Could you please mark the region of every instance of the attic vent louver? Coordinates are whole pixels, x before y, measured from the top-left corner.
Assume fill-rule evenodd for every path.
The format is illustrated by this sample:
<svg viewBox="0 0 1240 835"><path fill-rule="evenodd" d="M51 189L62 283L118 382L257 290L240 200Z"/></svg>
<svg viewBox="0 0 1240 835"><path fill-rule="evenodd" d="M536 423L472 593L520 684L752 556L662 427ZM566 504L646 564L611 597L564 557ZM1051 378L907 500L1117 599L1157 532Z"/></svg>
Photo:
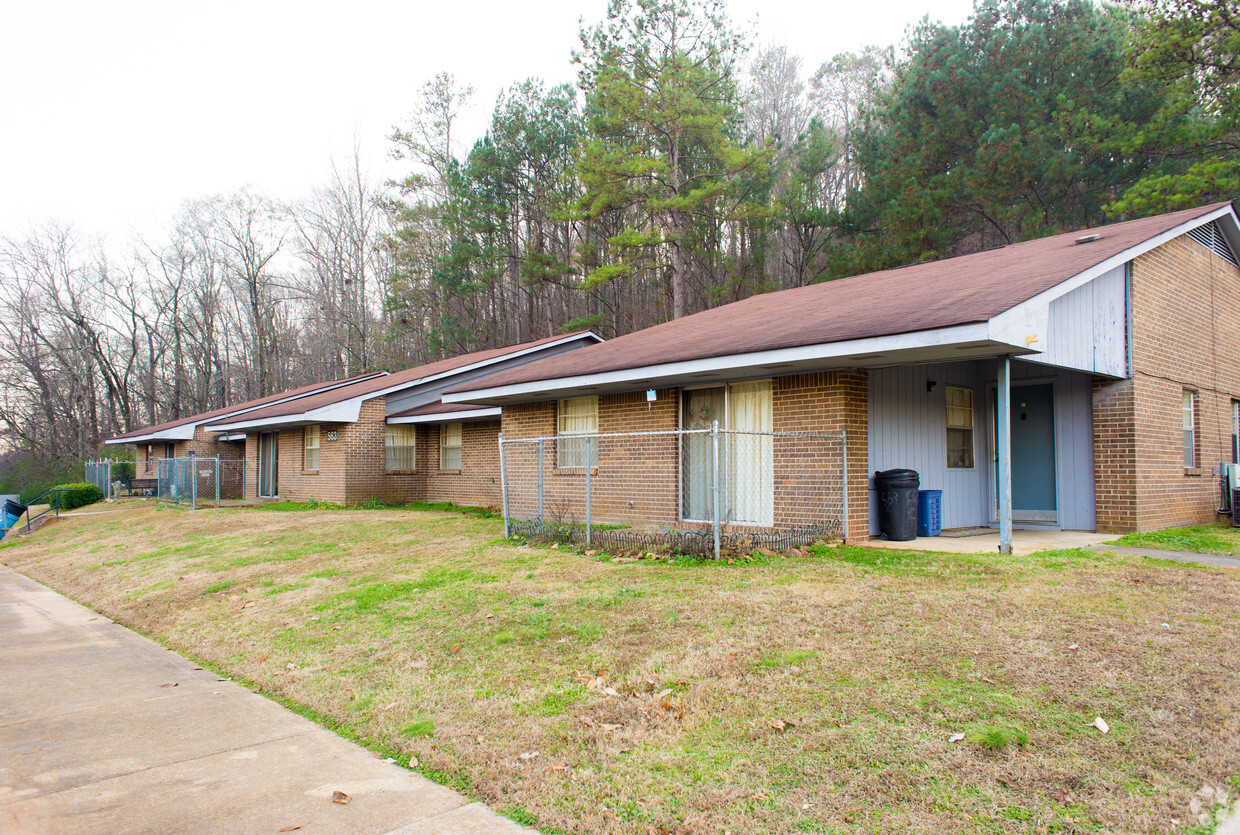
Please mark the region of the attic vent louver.
<svg viewBox="0 0 1240 835"><path fill-rule="evenodd" d="M1078 245L1096 241L1100 239L1100 235L1095 233L1087 234L1076 238L1074 243Z"/></svg>
<svg viewBox="0 0 1240 835"><path fill-rule="evenodd" d="M1219 229L1216 222L1212 222L1188 231L1187 235L1202 245L1211 250L1221 258L1235 266L1240 266L1235 255L1227 241Z"/></svg>

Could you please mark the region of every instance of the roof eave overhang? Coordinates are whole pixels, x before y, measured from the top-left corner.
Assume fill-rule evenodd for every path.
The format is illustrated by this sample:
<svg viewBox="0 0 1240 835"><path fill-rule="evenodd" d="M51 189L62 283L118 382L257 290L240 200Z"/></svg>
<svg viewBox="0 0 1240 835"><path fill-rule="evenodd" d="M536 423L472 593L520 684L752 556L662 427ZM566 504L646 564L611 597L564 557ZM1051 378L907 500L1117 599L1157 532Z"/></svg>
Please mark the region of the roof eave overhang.
<svg viewBox="0 0 1240 835"><path fill-rule="evenodd" d="M136 436L108 439L103 442L107 445L136 444L155 442L171 442L187 440L192 440L196 431L197 423L188 423L183 425Z"/></svg>
<svg viewBox="0 0 1240 835"><path fill-rule="evenodd" d="M406 416L394 416L387 419L387 424L422 424L468 422L472 421L492 419L501 416L503 410L499 407L464 410L453 412L445 412L434 414Z"/></svg>
<svg viewBox="0 0 1240 835"><path fill-rule="evenodd" d="M724 381L777 376L840 368L870 368L906 364L956 361L1006 355L1017 356L1038 353L1038 349L993 339L989 320L939 329L692 360L555 379L541 380L443 395L444 402L464 402L500 405L560 397L674 386L703 385Z"/></svg>
<svg viewBox="0 0 1240 835"><path fill-rule="evenodd" d="M464 373L515 357L580 340L590 339L596 342L603 342L602 338L591 332L582 332L540 345L473 363L436 374L407 381L317 409L305 412L278 416L267 419L211 424L207 429L218 432L244 430L290 428L325 423L353 423L359 419L361 403L400 391Z"/></svg>

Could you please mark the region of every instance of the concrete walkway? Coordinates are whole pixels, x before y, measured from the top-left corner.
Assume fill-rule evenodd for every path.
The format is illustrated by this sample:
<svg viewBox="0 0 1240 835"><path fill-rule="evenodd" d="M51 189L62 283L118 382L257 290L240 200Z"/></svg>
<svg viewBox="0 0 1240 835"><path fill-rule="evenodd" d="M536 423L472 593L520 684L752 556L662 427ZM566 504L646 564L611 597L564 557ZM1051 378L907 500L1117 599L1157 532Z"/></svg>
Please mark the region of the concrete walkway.
<svg viewBox="0 0 1240 835"><path fill-rule="evenodd" d="M1101 544L1088 547L1086 550L1097 551L1108 551L1176 561L1180 562L1210 565L1215 566L1240 568L1240 557L1173 551L1145 548Z"/></svg>
<svg viewBox="0 0 1240 835"><path fill-rule="evenodd" d="M0 823L1 833L274 832L283 831L373 833L533 833L448 789L388 762L232 682L226 681L125 628L0 565ZM331 800L336 790L351 797L347 806Z"/></svg>

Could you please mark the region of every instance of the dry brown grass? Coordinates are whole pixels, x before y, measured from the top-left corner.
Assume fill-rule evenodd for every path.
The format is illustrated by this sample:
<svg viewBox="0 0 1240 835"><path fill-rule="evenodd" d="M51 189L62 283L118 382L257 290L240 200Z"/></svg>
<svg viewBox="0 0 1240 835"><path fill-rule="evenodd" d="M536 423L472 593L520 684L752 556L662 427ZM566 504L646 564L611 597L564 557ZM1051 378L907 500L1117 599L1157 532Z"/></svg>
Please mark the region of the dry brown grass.
<svg viewBox="0 0 1240 835"><path fill-rule="evenodd" d="M1224 786L1240 772L1240 605L1240 572L1073 551L1007 559L825 547L812 557L681 565L646 560L624 563L500 541L500 523L445 512L208 510L193 513L134 503L115 514L70 517L0 551L1 561L177 649L353 728L358 735L416 757L422 768L466 779L476 795L502 810L524 810L540 827L578 832L1162 832L1189 818L1190 799L1201 786ZM1030 741L993 750L951 734L1023 729ZM1086 725L1097 715L1111 724L1106 736Z"/></svg>

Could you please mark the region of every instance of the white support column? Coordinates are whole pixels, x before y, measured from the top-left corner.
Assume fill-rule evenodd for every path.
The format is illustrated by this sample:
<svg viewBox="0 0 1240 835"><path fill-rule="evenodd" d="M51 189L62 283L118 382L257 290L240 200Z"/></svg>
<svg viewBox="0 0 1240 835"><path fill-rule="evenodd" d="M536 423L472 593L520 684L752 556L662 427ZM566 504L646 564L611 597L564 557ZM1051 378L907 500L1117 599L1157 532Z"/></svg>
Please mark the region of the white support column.
<svg viewBox="0 0 1240 835"><path fill-rule="evenodd" d="M1000 535L999 551L1003 554L1012 554L1012 483L1011 460L1011 412L1010 357L1005 355L999 358L996 400L997 404L997 440L998 516Z"/></svg>

